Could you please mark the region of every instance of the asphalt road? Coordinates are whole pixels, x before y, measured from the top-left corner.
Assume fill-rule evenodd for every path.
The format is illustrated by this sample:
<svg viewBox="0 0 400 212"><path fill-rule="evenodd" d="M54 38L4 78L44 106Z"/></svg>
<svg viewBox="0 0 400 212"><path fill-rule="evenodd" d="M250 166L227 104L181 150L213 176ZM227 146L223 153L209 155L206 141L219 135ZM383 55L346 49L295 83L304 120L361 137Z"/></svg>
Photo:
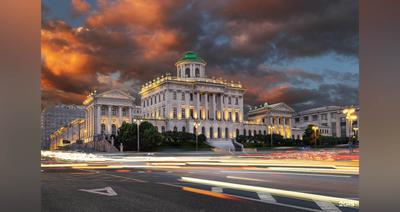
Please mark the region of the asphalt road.
<svg viewBox="0 0 400 212"><path fill-rule="evenodd" d="M297 192L358 200L358 175L340 173L315 170L309 167L301 167L295 170L287 169L280 170L248 166L244 167L227 166L223 165L162 166L157 168L109 168L103 163L87 163L88 166L54 167L42 167L42 211L194 211L322 211L357 211L357 208L348 207L327 202L289 196L273 193L257 192L239 187L228 187L188 181L183 180L185 177L189 179L203 179L219 183L222 182L240 186L244 185L272 189L278 189L291 192ZM50 163L59 164L58 160ZM138 163L143 165L149 163Z"/></svg>

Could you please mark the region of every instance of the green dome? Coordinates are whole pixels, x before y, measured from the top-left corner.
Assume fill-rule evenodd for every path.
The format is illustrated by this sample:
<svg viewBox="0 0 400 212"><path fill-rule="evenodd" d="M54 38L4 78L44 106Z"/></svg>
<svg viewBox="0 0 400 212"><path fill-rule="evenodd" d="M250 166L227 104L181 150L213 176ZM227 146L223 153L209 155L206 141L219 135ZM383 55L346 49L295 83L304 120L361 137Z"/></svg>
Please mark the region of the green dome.
<svg viewBox="0 0 400 212"><path fill-rule="evenodd" d="M177 60L177 62L186 61L192 61L205 63L205 61L201 58L194 52L193 51L189 51L185 53L184 56Z"/></svg>

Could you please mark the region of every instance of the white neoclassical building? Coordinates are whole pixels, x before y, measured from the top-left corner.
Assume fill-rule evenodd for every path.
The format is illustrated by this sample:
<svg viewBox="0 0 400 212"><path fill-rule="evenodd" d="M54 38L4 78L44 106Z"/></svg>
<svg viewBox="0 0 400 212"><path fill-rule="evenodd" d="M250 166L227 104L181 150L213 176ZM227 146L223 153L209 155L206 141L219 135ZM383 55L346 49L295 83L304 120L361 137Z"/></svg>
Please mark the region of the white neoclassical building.
<svg viewBox="0 0 400 212"><path fill-rule="evenodd" d="M248 118L250 122L254 122L258 124L268 125L267 128L267 133L269 134L273 133L282 135L285 138L292 138L292 118L295 111L289 106L282 102L281 103L271 104L265 103L258 107L256 107L249 111ZM265 134L265 132L262 133Z"/></svg>
<svg viewBox="0 0 400 212"><path fill-rule="evenodd" d="M324 136L343 137L347 137L352 136L357 133L358 128L359 124L359 106L325 106L323 107L313 108L298 112L293 117L293 124L295 128L299 129L304 132L308 125L313 125L318 126L319 133ZM350 122L346 120L346 116L342 111L347 108L354 108L357 119L351 122L351 128L350 126Z"/></svg>
<svg viewBox="0 0 400 212"><path fill-rule="evenodd" d="M134 118L139 118L141 115L141 111L140 106L136 106L134 103L135 98L120 90L115 89L109 91L98 94L96 91L90 94L87 98L83 103L86 107L85 126L86 131L85 140L87 142L92 141L95 136L103 134L109 135L117 133L117 129L121 126L123 122L131 123Z"/></svg>
<svg viewBox="0 0 400 212"><path fill-rule="evenodd" d="M206 77L206 67L207 63L193 52L186 52L184 56L175 63L177 73L175 77L168 74L155 79L143 85L140 91L142 112L143 118L148 120L158 127L159 131L184 131L194 133L196 132L195 122L199 124L198 133L202 133L209 139L227 139L234 138L243 126L243 95L245 90L239 82L226 81L219 79Z"/></svg>

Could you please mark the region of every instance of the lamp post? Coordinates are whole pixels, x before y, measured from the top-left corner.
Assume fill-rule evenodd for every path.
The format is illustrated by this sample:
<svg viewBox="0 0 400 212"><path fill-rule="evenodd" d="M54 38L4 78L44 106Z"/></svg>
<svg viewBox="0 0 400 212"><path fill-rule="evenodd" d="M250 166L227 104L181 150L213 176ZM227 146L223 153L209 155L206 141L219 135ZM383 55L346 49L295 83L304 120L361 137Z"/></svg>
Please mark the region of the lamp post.
<svg viewBox="0 0 400 212"><path fill-rule="evenodd" d="M314 132L314 144L316 148L317 145L317 130L319 129L318 126L312 126L312 128Z"/></svg>
<svg viewBox="0 0 400 212"><path fill-rule="evenodd" d="M273 146L273 132L274 126L268 125L268 128L270 132L270 137L271 135L270 139L271 137L270 141L271 145L271 149Z"/></svg>
<svg viewBox="0 0 400 212"><path fill-rule="evenodd" d="M139 129L140 123L143 121L140 119L134 119L133 121L136 123L137 127L137 152L141 151L140 150L139 137Z"/></svg>
<svg viewBox="0 0 400 212"><path fill-rule="evenodd" d="M200 124L197 120L196 122L195 120L194 125L196 132L195 131L196 140L196 151L198 151L198 128L200 125Z"/></svg>
<svg viewBox="0 0 400 212"><path fill-rule="evenodd" d="M358 132L359 128L358 127L354 127L353 129L355 136L357 142L358 139Z"/></svg>
<svg viewBox="0 0 400 212"><path fill-rule="evenodd" d="M352 124L354 120L357 120L357 116L354 114L355 110L355 108L348 108L343 110L343 114L347 115L346 116L346 120L349 124L349 142L348 142L350 153L352 152L352 146L351 148L352 142L352 127L353 129Z"/></svg>

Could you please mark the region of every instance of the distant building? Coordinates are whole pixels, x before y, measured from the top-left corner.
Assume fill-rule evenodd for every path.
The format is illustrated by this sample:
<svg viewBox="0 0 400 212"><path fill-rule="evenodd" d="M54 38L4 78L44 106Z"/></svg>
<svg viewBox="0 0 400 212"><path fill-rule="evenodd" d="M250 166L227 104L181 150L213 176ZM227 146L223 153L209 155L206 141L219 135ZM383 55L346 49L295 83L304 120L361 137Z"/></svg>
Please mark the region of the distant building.
<svg viewBox="0 0 400 212"><path fill-rule="evenodd" d="M248 120L257 124L261 124L268 125L268 132L264 132L263 134L269 134L273 133L282 135L285 138L292 138L292 117L295 111L291 107L286 104L281 102L282 103L271 104L265 103L259 107L256 107L250 110L248 114Z"/></svg>
<svg viewBox="0 0 400 212"><path fill-rule="evenodd" d="M66 126L75 119L80 118L85 118L85 107L76 105L56 105L54 106L50 106L44 109L41 114L42 141L42 148L47 149L50 147L50 134L62 127Z"/></svg>
<svg viewBox="0 0 400 212"><path fill-rule="evenodd" d="M355 135L355 134L358 129L359 123L358 119L351 122L352 126L350 129L350 122L346 120L346 115L342 113L344 109L349 108L355 108L355 116L359 117L359 106L326 106L322 107L314 108L302 111L296 113L293 118L294 122L294 127L300 131L304 132L308 125L313 125L318 126L319 133L324 136L343 137L347 137Z"/></svg>

